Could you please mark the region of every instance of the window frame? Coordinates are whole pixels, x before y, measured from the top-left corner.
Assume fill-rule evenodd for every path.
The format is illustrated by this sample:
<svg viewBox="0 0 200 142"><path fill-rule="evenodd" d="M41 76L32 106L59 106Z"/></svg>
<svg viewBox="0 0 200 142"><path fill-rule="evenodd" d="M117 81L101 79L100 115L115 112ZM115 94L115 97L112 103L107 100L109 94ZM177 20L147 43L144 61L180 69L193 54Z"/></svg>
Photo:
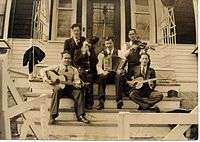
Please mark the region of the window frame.
<svg viewBox="0 0 200 142"><path fill-rule="evenodd" d="M59 37L57 36L58 30L57 26L58 24L58 17L59 19L58 14L59 10L73 11L72 12L71 22L70 25L73 25L71 24L76 23L77 8L77 4L78 0L71 0L72 2L72 6L71 8L59 7L59 0L54 0L53 3L53 7L52 22L52 31L51 38L52 36L51 40L60 41L64 41L66 39L71 37L71 35L67 37Z"/></svg>

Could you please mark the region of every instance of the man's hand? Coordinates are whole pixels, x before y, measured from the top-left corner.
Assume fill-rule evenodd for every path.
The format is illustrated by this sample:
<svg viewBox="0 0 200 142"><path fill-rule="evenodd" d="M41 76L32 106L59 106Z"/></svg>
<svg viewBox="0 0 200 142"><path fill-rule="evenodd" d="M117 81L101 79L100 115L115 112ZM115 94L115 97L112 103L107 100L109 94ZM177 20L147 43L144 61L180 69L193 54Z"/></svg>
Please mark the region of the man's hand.
<svg viewBox="0 0 200 142"><path fill-rule="evenodd" d="M153 89L154 85L155 84L151 81L150 83L149 81L149 85L150 89Z"/></svg>
<svg viewBox="0 0 200 142"><path fill-rule="evenodd" d="M108 73L108 71L103 71L102 73L103 75L107 75Z"/></svg>
<svg viewBox="0 0 200 142"><path fill-rule="evenodd" d="M117 74L125 74L125 70L121 69L119 69L118 71L117 69Z"/></svg>
<svg viewBox="0 0 200 142"><path fill-rule="evenodd" d="M81 88L81 83L74 83L74 87L77 88Z"/></svg>

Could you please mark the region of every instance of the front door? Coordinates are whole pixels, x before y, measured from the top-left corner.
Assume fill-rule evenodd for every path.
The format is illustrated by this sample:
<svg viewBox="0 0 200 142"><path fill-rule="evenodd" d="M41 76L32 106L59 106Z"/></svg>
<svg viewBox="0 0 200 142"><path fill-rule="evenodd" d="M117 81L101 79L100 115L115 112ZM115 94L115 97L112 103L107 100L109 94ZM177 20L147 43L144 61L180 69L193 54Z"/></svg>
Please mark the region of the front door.
<svg viewBox="0 0 200 142"><path fill-rule="evenodd" d="M99 51L102 49L103 45L104 39L109 36L113 38L114 42L115 48L118 49L120 45L120 0L88 0L87 17L87 37L96 36L100 38L97 51Z"/></svg>

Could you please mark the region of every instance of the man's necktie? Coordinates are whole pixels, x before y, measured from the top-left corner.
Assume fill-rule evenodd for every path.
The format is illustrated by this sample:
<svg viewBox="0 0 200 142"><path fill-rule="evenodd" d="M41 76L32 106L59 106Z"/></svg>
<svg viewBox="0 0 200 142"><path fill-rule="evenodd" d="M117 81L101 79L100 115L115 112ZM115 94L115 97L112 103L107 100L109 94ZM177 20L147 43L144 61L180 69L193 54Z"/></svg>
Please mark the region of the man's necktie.
<svg viewBox="0 0 200 142"><path fill-rule="evenodd" d="M145 77L146 74L145 69L146 68L142 67L142 71L141 72L144 77Z"/></svg>

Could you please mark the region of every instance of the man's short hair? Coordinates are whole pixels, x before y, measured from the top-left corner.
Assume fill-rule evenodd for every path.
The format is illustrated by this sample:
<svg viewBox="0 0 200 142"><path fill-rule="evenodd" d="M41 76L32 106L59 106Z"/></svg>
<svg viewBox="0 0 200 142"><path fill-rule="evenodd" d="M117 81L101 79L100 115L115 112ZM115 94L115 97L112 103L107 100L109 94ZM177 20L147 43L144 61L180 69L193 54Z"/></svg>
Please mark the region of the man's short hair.
<svg viewBox="0 0 200 142"><path fill-rule="evenodd" d="M64 54L67 54L71 56L71 55L67 50L63 50L65 51L61 52L61 56L62 58Z"/></svg>
<svg viewBox="0 0 200 142"><path fill-rule="evenodd" d="M112 40L113 41L112 37L106 37L105 40L106 41Z"/></svg>
<svg viewBox="0 0 200 142"><path fill-rule="evenodd" d="M74 29L75 27L79 27L80 30L81 28L79 24L73 24L71 27L71 29Z"/></svg>
<svg viewBox="0 0 200 142"><path fill-rule="evenodd" d="M134 31L135 35L136 33L136 29L131 28L129 31L130 33L130 31Z"/></svg>

